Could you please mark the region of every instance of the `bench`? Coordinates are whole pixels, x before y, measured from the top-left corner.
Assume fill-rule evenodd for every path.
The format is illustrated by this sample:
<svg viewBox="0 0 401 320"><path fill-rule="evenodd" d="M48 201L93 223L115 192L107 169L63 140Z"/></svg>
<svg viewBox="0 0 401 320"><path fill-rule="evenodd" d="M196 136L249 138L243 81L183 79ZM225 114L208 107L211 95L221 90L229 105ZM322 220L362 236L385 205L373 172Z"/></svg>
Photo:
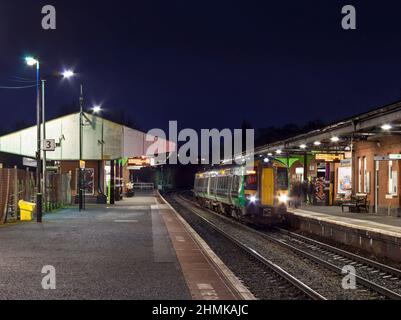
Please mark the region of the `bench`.
<svg viewBox="0 0 401 320"><path fill-rule="evenodd" d="M367 213L369 212L369 203L368 198L366 194L357 194L352 196L350 201L345 202L341 204L342 210L342 212L344 212L344 208L348 206L349 212L359 212L363 211Z"/></svg>

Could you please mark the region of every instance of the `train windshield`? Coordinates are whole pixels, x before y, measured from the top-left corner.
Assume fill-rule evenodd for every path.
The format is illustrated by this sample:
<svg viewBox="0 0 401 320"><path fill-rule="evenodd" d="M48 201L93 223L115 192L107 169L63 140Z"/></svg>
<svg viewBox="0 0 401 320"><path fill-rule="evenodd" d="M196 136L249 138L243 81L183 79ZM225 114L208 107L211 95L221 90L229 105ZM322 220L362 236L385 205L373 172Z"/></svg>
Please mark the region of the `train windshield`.
<svg viewBox="0 0 401 320"><path fill-rule="evenodd" d="M244 181L245 179L244 188L246 190L257 190L257 176L256 171L255 173L249 174L246 175Z"/></svg>
<svg viewBox="0 0 401 320"><path fill-rule="evenodd" d="M288 189L288 172L287 168L277 168L277 188L280 190L284 190Z"/></svg>

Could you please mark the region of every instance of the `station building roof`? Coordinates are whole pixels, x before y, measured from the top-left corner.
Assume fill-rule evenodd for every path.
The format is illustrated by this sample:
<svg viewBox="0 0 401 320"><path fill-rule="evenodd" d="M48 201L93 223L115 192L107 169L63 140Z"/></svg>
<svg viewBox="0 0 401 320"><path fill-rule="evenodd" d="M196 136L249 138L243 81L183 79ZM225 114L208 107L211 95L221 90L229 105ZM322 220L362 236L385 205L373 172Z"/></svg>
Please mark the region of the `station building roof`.
<svg viewBox="0 0 401 320"><path fill-rule="evenodd" d="M353 142L391 135L401 135L401 100L397 102L383 106L362 114L357 115L316 130L262 146L255 149L255 155L261 155L275 152L279 150L286 154L303 153L313 151L330 151L334 152L349 151ZM383 126L386 126L384 130Z"/></svg>
<svg viewBox="0 0 401 320"><path fill-rule="evenodd" d="M93 114L83 113L82 140L82 160L109 160L132 157L152 156L146 153L149 147L157 138L160 144L164 146L163 150L158 149L159 153L166 153L175 151L176 146L173 142L150 136L145 133L105 119L99 116ZM79 160L79 145L80 113L77 112L46 122L46 139L55 139L57 147L55 151L45 153L48 160ZM37 127L34 126L0 137L0 152L8 153L26 157L35 157L37 146Z"/></svg>

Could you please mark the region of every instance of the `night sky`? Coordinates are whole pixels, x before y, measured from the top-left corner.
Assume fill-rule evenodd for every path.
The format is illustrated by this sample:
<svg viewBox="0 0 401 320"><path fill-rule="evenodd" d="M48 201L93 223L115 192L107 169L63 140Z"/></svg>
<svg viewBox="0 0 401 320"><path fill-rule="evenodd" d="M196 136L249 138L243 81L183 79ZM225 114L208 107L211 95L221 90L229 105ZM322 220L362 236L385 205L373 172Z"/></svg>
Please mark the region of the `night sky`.
<svg viewBox="0 0 401 320"><path fill-rule="evenodd" d="M62 105L78 104L78 86L81 81L85 84L86 107L101 103L110 113L115 109L124 109L132 119L144 128L166 128L169 120L178 120L180 128L239 128L244 118L256 128L291 123L301 124L316 119L330 122L398 100L401 96L401 1L339 1L335 0L299 1L196 1L189 0L141 1L46 0L0 0L0 86L24 86L31 83L14 81L34 78L34 71L24 64L23 57L29 53L41 59L42 74L49 74L70 65L81 75L71 82L52 79L48 82L47 101L48 117L53 117ZM35 97L34 88L16 90L0 89L1 128L10 128L21 119L32 124L35 120ZM57 10L57 31L46 31L41 28L41 7L47 4L53 4ZM347 4L355 5L357 12L357 30L345 31L341 28L341 7Z"/></svg>

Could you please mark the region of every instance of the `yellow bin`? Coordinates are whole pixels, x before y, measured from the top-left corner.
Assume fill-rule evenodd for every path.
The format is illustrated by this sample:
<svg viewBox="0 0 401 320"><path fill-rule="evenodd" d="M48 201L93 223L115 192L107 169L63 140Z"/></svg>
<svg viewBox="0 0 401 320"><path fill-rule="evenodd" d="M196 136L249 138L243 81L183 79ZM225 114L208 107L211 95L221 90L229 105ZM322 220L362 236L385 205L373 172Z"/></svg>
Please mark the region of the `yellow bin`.
<svg viewBox="0 0 401 320"><path fill-rule="evenodd" d="M35 209L36 205L37 204L29 202L22 200L21 199L18 203L20 210L20 220L23 221L31 221L32 219L32 213Z"/></svg>

